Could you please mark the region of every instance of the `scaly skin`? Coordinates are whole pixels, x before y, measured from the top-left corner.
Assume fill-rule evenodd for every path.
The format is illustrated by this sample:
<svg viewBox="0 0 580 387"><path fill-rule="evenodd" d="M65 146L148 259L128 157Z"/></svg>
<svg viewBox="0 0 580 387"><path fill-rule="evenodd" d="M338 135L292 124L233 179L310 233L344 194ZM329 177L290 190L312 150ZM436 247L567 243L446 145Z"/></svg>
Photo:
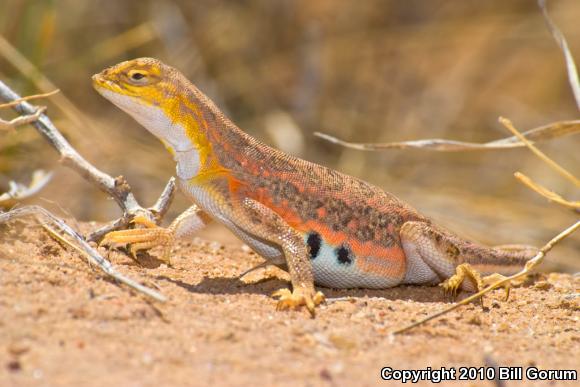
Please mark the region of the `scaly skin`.
<svg viewBox="0 0 580 387"><path fill-rule="evenodd" d="M151 58L140 58L111 67L93 77L94 86L101 94L133 117L161 140L177 162L177 174L180 188L196 205L183 214L167 230L148 224L146 229L118 231L108 234L102 243L109 244L136 243L131 251L163 245L167 248L175 238L190 234L214 219L224 224L255 250L274 264L287 265L294 292L283 289L277 293L281 309L304 305L313 313L316 305L323 301L323 295L314 289L314 282L331 287L362 287L383 288L405 283L431 284L445 280L444 287L451 292L461 286L471 290L481 287L484 282L476 271L507 274L518 270L535 252L534 248L520 247L505 249L483 247L462 239L444 230L392 195L363 181L283 153L258 141L239 129L210 100L175 69ZM463 281L464 277L471 279L472 284Z"/></svg>

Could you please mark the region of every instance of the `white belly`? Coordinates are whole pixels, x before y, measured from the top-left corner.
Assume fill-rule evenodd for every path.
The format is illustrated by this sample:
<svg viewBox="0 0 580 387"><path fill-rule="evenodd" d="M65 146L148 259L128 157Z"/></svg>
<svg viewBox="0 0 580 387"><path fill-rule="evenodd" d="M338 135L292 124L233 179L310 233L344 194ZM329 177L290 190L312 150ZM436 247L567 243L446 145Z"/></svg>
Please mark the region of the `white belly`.
<svg viewBox="0 0 580 387"><path fill-rule="evenodd" d="M219 204L212 200L207 191L202 188L188 184L187 181L177 178L178 184L181 191L203 210L215 220L224 225L258 254L267 259L272 261L277 264L285 262L283 253L280 247L270 242L264 240L246 231L238 226L233 222L219 205Z"/></svg>

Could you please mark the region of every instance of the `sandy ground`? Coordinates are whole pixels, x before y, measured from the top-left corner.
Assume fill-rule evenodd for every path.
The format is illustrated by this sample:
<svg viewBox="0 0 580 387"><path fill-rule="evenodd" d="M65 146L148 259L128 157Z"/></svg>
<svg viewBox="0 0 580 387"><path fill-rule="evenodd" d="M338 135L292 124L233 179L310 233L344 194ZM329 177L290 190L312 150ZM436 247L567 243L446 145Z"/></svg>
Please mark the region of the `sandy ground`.
<svg viewBox="0 0 580 387"><path fill-rule="evenodd" d="M65 250L37 227L27 223L13 222L0 228L0 386L81 386L248 385L259 382L265 385L332 386L389 384L380 379L381 368L406 369L478 367L490 364L546 369L580 369L579 300L580 278L565 274L537 275L534 281L513 290L509 302L504 302L500 291L485 299L484 307L471 305L405 335L391 336L389 331L446 306L446 300L438 288L407 286L378 291L322 289L330 300L312 320L304 310L277 312L270 294L286 284L273 278L250 286L236 279L239 274L262 260L238 244L222 244L199 238L175 247L173 258L174 267L167 268L151 256L144 257L144 266L138 266L122 252L111 252L109 257L120 271L151 286L155 286L171 300L165 304L152 303L125 287L116 285L74 253ZM530 382L524 377L525 384L573 386L574 382ZM478 380L461 384L482 385ZM521 383L507 382L507 386Z"/></svg>

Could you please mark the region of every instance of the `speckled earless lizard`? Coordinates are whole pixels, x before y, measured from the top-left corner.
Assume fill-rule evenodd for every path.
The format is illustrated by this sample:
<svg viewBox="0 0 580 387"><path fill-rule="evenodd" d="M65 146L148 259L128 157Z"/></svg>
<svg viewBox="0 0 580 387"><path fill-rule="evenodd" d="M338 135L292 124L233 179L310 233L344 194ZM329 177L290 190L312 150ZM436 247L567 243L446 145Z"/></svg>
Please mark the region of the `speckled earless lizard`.
<svg viewBox="0 0 580 387"><path fill-rule="evenodd" d="M222 223L271 264L287 267L293 290L282 289L275 293L279 310L305 305L311 313L324 299L323 293L316 291L314 283L333 288L385 288L403 284L433 284L441 282L445 290L454 292L460 287L473 291L486 283L479 273L500 275L517 271L537 250L526 247L485 247L460 238L438 226L393 195L358 179L284 153L260 142L241 130L221 112L215 104L175 69L153 58L140 58L115 65L94 76L93 81L97 91L132 117L162 141L177 163L176 172L180 189L194 204L167 228L161 228L143 219L136 219L144 228L117 231L107 234L101 243L110 245L131 244L131 253L161 245L165 248L165 260L175 238L191 234L212 220Z"/></svg>

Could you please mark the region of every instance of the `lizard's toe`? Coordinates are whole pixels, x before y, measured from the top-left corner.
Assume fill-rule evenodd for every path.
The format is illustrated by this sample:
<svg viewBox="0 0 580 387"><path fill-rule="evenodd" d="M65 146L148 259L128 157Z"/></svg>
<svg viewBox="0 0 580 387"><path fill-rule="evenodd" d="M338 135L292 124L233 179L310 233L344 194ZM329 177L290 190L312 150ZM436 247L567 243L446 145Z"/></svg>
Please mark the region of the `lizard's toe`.
<svg viewBox="0 0 580 387"><path fill-rule="evenodd" d="M104 236L98 246L105 246L116 247L120 246L131 245L129 249L131 256L136 260L137 253L143 250L147 250L158 246L162 248L162 252L159 259L165 263L170 264L170 259L169 259L171 247L174 242L174 236L172 231L167 228L157 227L122 230L110 232Z"/></svg>
<svg viewBox="0 0 580 387"><path fill-rule="evenodd" d="M479 273L472 266L467 263L463 263L456 267L456 273L444 281L439 286L443 287L444 294L449 296L455 298L459 289L462 287L467 290L481 291L484 287L484 283Z"/></svg>
<svg viewBox="0 0 580 387"><path fill-rule="evenodd" d="M322 292L317 292L313 289L309 289L305 287L298 287L291 292L288 288L281 289L273 293L273 297L278 297L277 310L296 309L301 306L305 306L313 317L315 316L315 307L324 302L325 298Z"/></svg>
<svg viewBox="0 0 580 387"><path fill-rule="evenodd" d="M483 287L487 287L495 283L503 280L507 278L506 277L500 274L496 273L485 277L482 280ZM506 302L509 298L510 292L512 285L511 281L506 282L502 287L504 288L505 292L505 300Z"/></svg>
<svg viewBox="0 0 580 387"><path fill-rule="evenodd" d="M464 279L453 276L438 285L443 289L443 291L444 295L449 298L455 298L457 294L457 292L463 280Z"/></svg>

